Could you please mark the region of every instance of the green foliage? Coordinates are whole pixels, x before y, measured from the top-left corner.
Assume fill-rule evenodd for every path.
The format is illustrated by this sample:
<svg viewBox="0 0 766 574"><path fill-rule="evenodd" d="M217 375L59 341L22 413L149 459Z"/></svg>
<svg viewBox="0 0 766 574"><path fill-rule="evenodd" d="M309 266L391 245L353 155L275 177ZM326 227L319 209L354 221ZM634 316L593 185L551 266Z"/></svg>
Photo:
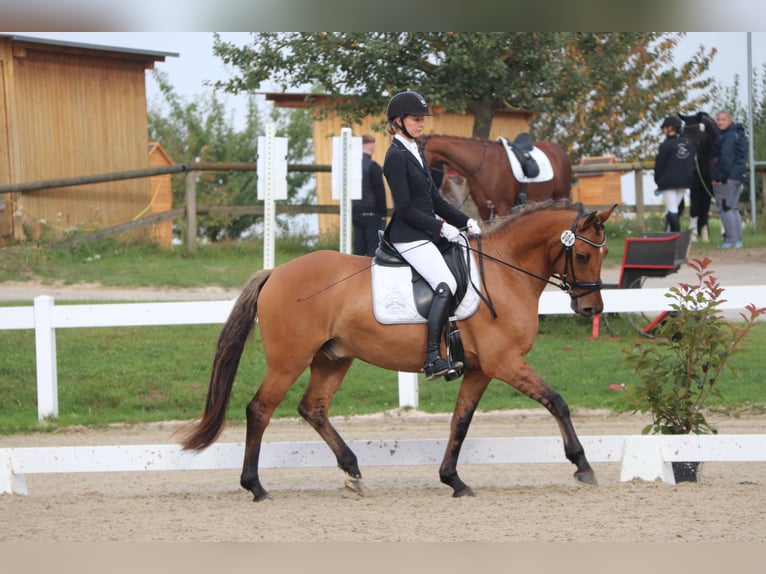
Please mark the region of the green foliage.
<svg viewBox="0 0 766 574"><path fill-rule="evenodd" d="M644 434L651 432L662 434L716 433L716 429L707 422L704 411L711 397L720 397L720 377L726 366L736 376L739 370L728 362L739 349L759 316L766 313L766 308L747 307L748 315L743 314L744 324L726 322L719 313L724 291L712 271L708 269L710 259L694 259L688 264L696 270L698 281L692 285L683 283L670 289L667 296L672 299L673 318L667 320L658 328L657 339L651 342L640 342L625 350L625 361L634 368L638 381L626 385L626 399L641 413L651 412L653 422L642 430Z"/></svg>
<svg viewBox="0 0 766 574"><path fill-rule="evenodd" d="M265 122L261 119L255 97L249 98L245 126L240 132L234 125L232 118L227 116L225 104L215 93L200 96L190 103L178 96L162 72L155 70L153 74L159 85L164 101L149 106L149 140L159 141L175 164L192 163L196 161L216 163L230 162L253 163L257 161L257 138L265 134ZM257 203L257 181L255 171L207 171L198 173L197 192L197 204L207 206L253 205ZM274 110L268 120L275 123L277 137L288 137L288 163L310 163L313 159L311 142L312 122L309 110ZM260 220L262 216L208 214L199 216L200 234L211 241L238 238ZM289 172L287 177L288 187L288 201L292 203L307 203L315 196L310 173ZM185 185L183 177L174 177L173 182L173 205L177 207L185 204ZM277 221L284 229L284 221Z"/></svg>
<svg viewBox="0 0 766 574"><path fill-rule="evenodd" d="M702 78L715 52L699 51L691 61L676 69L672 64L672 52L682 35L649 33L477 32L371 32L253 33L251 44L240 46L214 38L214 52L224 63L239 71L232 79L215 85L232 93L252 93L268 80L285 91L306 86L333 97L324 112L333 111L352 124L369 115L381 117L388 99L397 92L409 88L421 92L430 102L452 112L472 112L474 116L473 136L487 139L492 119L496 110L525 109L538 113L532 129L536 138L557 140L577 163L582 155L619 154L621 159L651 157L658 141L657 122L671 110L695 107L706 100L711 80ZM687 95L693 91L705 94L696 98Z"/></svg>

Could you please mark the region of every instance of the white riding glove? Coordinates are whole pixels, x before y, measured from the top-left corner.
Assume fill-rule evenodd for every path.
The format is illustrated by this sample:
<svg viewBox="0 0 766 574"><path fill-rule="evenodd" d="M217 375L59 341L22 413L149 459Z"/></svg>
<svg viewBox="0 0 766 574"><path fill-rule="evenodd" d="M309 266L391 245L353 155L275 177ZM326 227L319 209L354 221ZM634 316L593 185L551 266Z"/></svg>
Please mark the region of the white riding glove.
<svg viewBox="0 0 766 574"><path fill-rule="evenodd" d="M441 227L440 234L441 236L446 238L449 242L457 242L460 236L459 230L454 226L446 222L444 222Z"/></svg>
<svg viewBox="0 0 766 574"><path fill-rule="evenodd" d="M482 234L482 230L477 221L472 218L469 218L467 224L467 230L470 236L479 236Z"/></svg>

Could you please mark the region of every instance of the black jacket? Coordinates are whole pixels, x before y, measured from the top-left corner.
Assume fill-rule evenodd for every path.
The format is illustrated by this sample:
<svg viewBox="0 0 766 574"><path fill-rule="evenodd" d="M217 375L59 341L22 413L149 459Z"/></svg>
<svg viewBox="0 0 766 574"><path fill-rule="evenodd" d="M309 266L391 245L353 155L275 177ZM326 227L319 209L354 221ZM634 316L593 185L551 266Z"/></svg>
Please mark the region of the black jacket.
<svg viewBox="0 0 766 574"><path fill-rule="evenodd" d="M659 190L676 189L689 189L692 185L695 167L693 150L691 144L685 137L676 135L668 137L662 142L655 158L654 179Z"/></svg>
<svg viewBox="0 0 766 574"><path fill-rule="evenodd" d="M452 206L440 195L426 163L423 168L402 143L394 139L386 153L383 170L394 200L394 212L386 230L386 235L393 243L425 240L438 241L440 237L441 221L434 216L437 215L458 228L464 228L467 224L468 216Z"/></svg>
<svg viewBox="0 0 766 574"><path fill-rule="evenodd" d="M713 145L711 157L711 180L726 183L729 179L743 182L745 177L747 152L747 141L744 126L740 123L732 123L727 129L719 133Z"/></svg>

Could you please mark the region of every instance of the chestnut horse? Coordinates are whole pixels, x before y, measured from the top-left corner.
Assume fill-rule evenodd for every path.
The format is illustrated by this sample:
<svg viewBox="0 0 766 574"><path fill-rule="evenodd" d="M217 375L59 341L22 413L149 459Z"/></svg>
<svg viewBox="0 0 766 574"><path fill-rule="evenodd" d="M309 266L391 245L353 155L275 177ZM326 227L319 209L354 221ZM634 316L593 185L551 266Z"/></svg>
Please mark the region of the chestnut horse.
<svg viewBox="0 0 766 574"><path fill-rule="evenodd" d="M339 466L347 475L346 486L360 493L364 490L357 458L327 418L331 401L355 358L393 371L418 372L426 352L426 326L422 324L381 325L374 317L371 299L371 259L332 251L317 251L255 274L239 296L218 340L203 417L186 430L183 449L202 450L215 441L223 427L232 386L245 343L257 320L267 366L260 387L246 409L247 424L244 461L240 482L259 501L269 496L260 481L258 468L262 437L274 411L296 379L309 367L309 382L297 410L334 452ZM468 367L461 382L450 428L450 437L439 471L441 481L451 487L456 498L474 493L457 475L457 460L476 407L492 378L502 380L547 408L560 426L566 458L576 466L575 479L587 484L598 484L574 429L567 404L562 397L533 370L524 358L535 342L538 325L538 300L549 282L570 294L572 310L588 318L602 311L600 272L607 251L604 223L615 209L586 213L580 204L551 201L530 205L501 222L482 237L465 242L483 264L483 295L492 302L496 318L488 305L481 305L475 313L458 323Z"/></svg>
<svg viewBox="0 0 766 574"><path fill-rule="evenodd" d="M572 174L571 163L567 154L561 147L550 141L533 142L550 160L554 178L548 181L540 182L520 183L513 175L505 147L500 142L464 137L434 134L421 137L421 143L426 159L430 166L434 167L444 164L466 178L471 196L482 220L487 222L494 217L508 215L517 203L517 197L525 184L527 200L531 202L539 202L549 199L560 200L570 198Z"/></svg>

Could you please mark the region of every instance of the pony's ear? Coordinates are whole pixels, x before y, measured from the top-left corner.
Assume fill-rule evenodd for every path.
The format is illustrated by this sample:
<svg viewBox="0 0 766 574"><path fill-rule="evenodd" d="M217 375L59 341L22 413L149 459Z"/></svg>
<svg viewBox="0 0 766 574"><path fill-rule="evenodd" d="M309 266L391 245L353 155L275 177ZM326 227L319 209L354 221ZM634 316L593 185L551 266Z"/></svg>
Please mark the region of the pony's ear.
<svg viewBox="0 0 766 574"><path fill-rule="evenodd" d="M612 214L615 208L617 208L618 204L615 204L610 208L597 213L599 219L602 224L607 221Z"/></svg>

